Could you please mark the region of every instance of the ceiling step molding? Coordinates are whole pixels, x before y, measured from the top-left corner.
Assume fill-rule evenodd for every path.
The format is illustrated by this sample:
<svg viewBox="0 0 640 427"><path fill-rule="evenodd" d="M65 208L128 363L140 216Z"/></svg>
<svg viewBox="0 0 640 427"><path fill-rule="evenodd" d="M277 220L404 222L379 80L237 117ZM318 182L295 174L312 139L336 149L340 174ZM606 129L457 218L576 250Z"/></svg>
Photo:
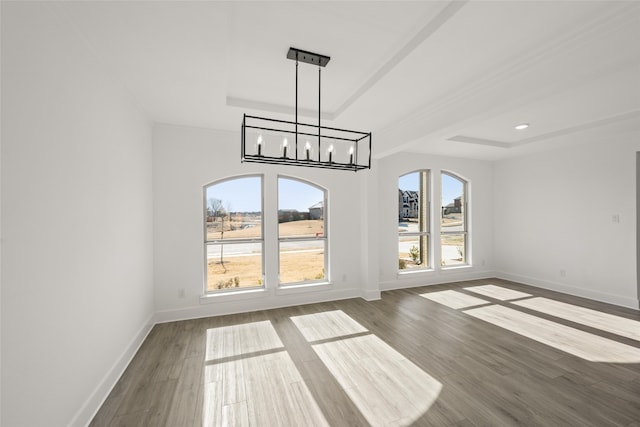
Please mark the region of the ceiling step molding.
<svg viewBox="0 0 640 427"><path fill-rule="evenodd" d="M341 114L358 99L392 70L413 51L431 36L446 23L461 9L467 4L469 0L460 1L456 0L452 0L431 20L424 26L401 48L394 54L379 68L337 108L334 115L336 118Z"/></svg>
<svg viewBox="0 0 640 427"><path fill-rule="evenodd" d="M447 93L427 105L390 126L376 131L379 152L374 153L374 157L379 158L405 148L430 131L425 129L436 114L457 109L461 106L468 107L472 99L481 99L502 86L508 81L512 81L525 74L534 66L564 56L577 49L587 46L605 35L630 25L636 24L640 3L619 3L612 7L609 13L602 14L561 36L548 37L545 42L532 49L513 57L491 71L467 81L455 90ZM507 108L549 95L539 91L528 98L515 99ZM394 146L392 150L385 152L386 141L393 142ZM404 139L404 145L398 146L398 138ZM576 78L571 83L575 85L582 83ZM487 112L483 109L479 109L478 114ZM591 76L585 80L590 80L595 76Z"/></svg>

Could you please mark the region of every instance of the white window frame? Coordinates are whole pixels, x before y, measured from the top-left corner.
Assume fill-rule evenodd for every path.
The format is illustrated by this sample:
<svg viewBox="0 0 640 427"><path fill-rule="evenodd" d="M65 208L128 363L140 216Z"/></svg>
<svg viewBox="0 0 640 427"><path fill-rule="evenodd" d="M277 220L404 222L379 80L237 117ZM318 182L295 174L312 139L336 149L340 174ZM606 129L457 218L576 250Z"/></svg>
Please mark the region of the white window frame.
<svg viewBox="0 0 640 427"><path fill-rule="evenodd" d="M461 176L451 171L441 170L440 177L441 205L442 203L442 176L446 175L459 181L463 184L463 196L461 199L462 206L461 207L463 215L462 223L463 227L463 231L443 231L442 226L443 206L440 207L439 217L440 219L440 237L439 241L440 245L440 265L441 269L449 269L463 267L467 267L471 265L469 261L469 233L468 222L469 202L469 181ZM463 262L459 264L449 265L443 265L442 242L442 235L458 235L463 234L464 245Z"/></svg>
<svg viewBox="0 0 640 427"><path fill-rule="evenodd" d="M306 237L281 237L278 223L278 232L277 236L278 246L278 287L282 289L299 286L318 285L326 284L330 283L329 258L329 207L328 200L329 198L327 189L317 184L307 180L296 177L285 175L278 175L276 183L277 191L277 212L280 208L279 204L280 188L280 179L285 179L302 183L313 187L323 192L323 219L324 223L323 230L323 236L314 238ZM321 279L282 283L280 279L280 260L281 258L280 243L308 241L324 240L324 278Z"/></svg>
<svg viewBox="0 0 640 427"><path fill-rule="evenodd" d="M265 235L264 220L265 216L264 207L265 179L263 174L251 174L249 175L237 175L216 180L208 183L203 186L203 225L204 247L203 255L204 259L204 278L203 285L204 295L216 295L261 290L265 290ZM235 239L231 241L223 239L217 239L209 240L207 230L207 189L212 186L226 182L246 178L260 178L261 220L261 238ZM225 245L256 243L261 244L261 285L247 287L231 288L208 290L208 245L222 244L223 241Z"/></svg>
<svg viewBox="0 0 640 427"><path fill-rule="evenodd" d="M424 183L424 215L425 231L411 232L397 232L396 247L396 259L400 259L399 242L400 236L417 236L415 237L425 236L427 241L426 246L427 253L425 257L426 261L425 265L418 268L400 269L398 264L398 274L402 275L428 271L433 270L433 242L431 230L431 193L432 171L429 169L417 169L398 176L398 182L402 177L416 173L426 173L426 183ZM418 206L418 217L422 216L421 206ZM398 219L399 221L399 208L397 208Z"/></svg>

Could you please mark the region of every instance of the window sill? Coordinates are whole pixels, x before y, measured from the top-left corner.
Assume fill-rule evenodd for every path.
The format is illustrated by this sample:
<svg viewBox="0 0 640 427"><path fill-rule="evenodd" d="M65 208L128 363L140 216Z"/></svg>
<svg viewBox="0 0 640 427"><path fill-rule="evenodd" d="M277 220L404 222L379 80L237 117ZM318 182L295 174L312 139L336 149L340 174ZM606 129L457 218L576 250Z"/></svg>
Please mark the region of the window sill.
<svg viewBox="0 0 640 427"><path fill-rule="evenodd" d="M328 290L333 288L333 284L329 282L320 282L318 283L311 283L283 286L278 287L275 291L276 295L285 295L301 293L321 291Z"/></svg>
<svg viewBox="0 0 640 427"><path fill-rule="evenodd" d="M242 300L254 298L261 298L268 294L268 292L264 287L259 289L252 289L235 291L231 292L217 293L206 294L199 297L200 304L207 304L223 302L230 301Z"/></svg>
<svg viewBox="0 0 640 427"><path fill-rule="evenodd" d="M472 267L472 265L468 264L464 264L466 265L445 266L441 267L441 271L449 271L454 270L467 269Z"/></svg>
<svg viewBox="0 0 640 427"><path fill-rule="evenodd" d="M431 273L435 271L433 268L427 268L429 269L424 269L399 272L397 274L398 278L404 278L408 277L425 273Z"/></svg>

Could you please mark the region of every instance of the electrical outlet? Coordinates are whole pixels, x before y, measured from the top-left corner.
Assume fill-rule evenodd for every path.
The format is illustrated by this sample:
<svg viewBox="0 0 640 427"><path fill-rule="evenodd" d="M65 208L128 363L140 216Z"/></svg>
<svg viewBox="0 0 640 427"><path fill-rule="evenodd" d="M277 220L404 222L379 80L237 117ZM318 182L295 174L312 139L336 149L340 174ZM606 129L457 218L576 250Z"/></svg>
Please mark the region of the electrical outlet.
<svg viewBox="0 0 640 427"><path fill-rule="evenodd" d="M184 288L180 288L178 291L178 298L184 298L185 296L185 290Z"/></svg>
<svg viewBox="0 0 640 427"><path fill-rule="evenodd" d="M566 277L566 270L562 269L559 271L560 277Z"/></svg>

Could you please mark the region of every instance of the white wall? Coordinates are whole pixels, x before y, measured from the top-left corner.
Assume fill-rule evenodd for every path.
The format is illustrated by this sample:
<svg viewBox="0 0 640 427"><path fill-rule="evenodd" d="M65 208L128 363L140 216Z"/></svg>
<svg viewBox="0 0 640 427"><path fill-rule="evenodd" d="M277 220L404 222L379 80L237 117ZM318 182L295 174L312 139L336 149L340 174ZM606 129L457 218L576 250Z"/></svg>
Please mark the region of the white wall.
<svg viewBox="0 0 640 427"><path fill-rule="evenodd" d="M640 210L640 151L637 151L636 154L636 252L637 288L638 304L640 309L640 214L639 216Z"/></svg>
<svg viewBox="0 0 640 427"><path fill-rule="evenodd" d="M636 151L640 150L640 131L610 135L579 145L497 162L495 168L495 254L499 276L542 287L631 307L638 308L636 260L636 196L635 183ZM573 136L574 141L589 136ZM614 215L619 217L619 222L613 222Z"/></svg>
<svg viewBox="0 0 640 427"><path fill-rule="evenodd" d="M157 320L161 321L263 309L273 307L360 296L360 268L361 252L357 243L361 241L360 223L362 201L359 193L362 173L246 163L240 164L240 132L229 132L164 125L154 127L153 160L154 212L154 262ZM199 299L203 294L205 277L203 243L203 186L216 180L242 174L264 174L265 184L265 240L273 242L276 236L277 195L274 184L278 174L290 176L310 181L327 189L329 196L328 204L329 268L332 287L315 287L288 292L276 290L277 271L266 271L266 291L256 294L210 298L203 304ZM277 257L277 250L265 251L268 265L273 265Z"/></svg>
<svg viewBox="0 0 640 427"><path fill-rule="evenodd" d="M153 312L151 165L151 125L117 86L53 4L25 2L2 3L2 261L2 425L14 427L86 425L148 330Z"/></svg>
<svg viewBox="0 0 640 427"><path fill-rule="evenodd" d="M1 263L2 255L2 243L3 239L2 234L2 194L1 167L2 163L1 159L2 145L2 136L0 133L0 322L2 318L2 261ZM0 378L0 426L2 423L2 382ZM2 329L0 324L0 373L1 375L2 357ZM0 54L0 82L2 79L2 59ZM0 22L2 22L2 7L0 7ZM0 117L2 117L2 102L0 102ZM2 90L2 86L0 83L0 99L1 99ZM0 45L1 43L1 33L0 35ZM0 127L1 125L1 119L0 121Z"/></svg>
<svg viewBox="0 0 640 427"><path fill-rule="evenodd" d="M493 167L491 162L408 153L400 153L380 160L377 175L378 220L379 272L381 290L490 277L493 273ZM469 222L469 266L457 268L441 268L438 261L440 257L440 249L438 245L433 245L434 259L432 271L398 274L398 230L397 226L398 204L398 176L421 169L431 170L431 202L434 207L431 228L434 238L439 232L439 223L438 219L441 194L441 171L452 172L468 181L469 204L468 208Z"/></svg>

